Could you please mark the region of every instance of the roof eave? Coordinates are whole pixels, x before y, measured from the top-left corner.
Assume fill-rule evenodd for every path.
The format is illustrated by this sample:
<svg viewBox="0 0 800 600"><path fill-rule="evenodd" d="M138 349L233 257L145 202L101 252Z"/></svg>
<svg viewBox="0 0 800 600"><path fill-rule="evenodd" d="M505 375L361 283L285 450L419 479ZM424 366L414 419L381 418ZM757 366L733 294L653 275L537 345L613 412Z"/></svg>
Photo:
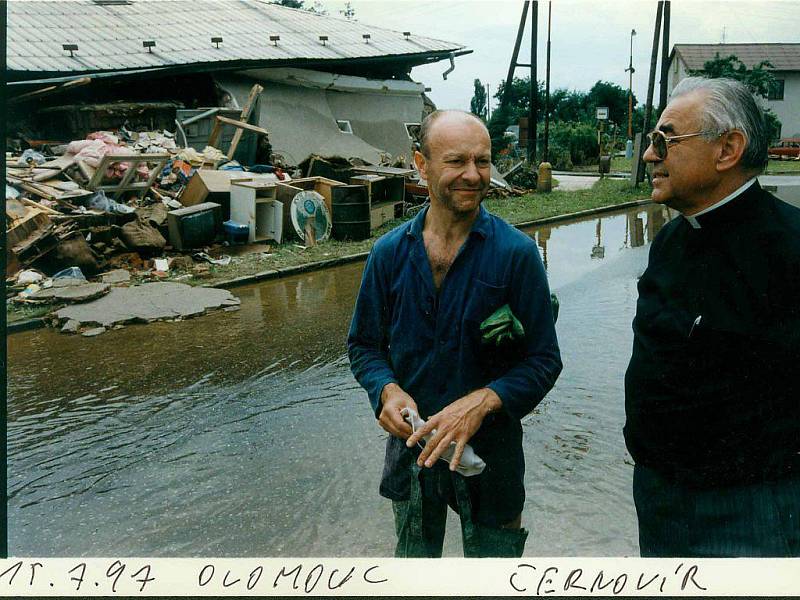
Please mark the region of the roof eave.
<svg viewBox="0 0 800 600"><path fill-rule="evenodd" d="M340 65L349 67L358 66L368 67L396 62L403 70L448 59L452 55L457 57L474 52L462 47L451 51L436 51L421 53L388 55L373 57L330 59L311 59L303 58L274 60L254 59L161 66L143 69L101 70L92 71L88 70L77 71L67 74L60 72L6 71L7 83L11 85L43 84L60 83L84 77L103 78L144 76L149 74L168 75L176 75L190 73L203 73L275 67L332 68Z"/></svg>

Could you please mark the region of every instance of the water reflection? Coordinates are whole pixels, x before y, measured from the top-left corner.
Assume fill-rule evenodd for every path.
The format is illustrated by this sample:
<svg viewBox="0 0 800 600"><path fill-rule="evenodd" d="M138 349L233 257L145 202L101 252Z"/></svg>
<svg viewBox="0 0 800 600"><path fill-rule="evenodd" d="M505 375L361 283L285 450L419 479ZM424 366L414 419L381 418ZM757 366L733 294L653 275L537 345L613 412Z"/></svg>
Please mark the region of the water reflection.
<svg viewBox="0 0 800 600"><path fill-rule="evenodd" d="M549 225L538 226L526 230L536 241L550 280L551 287L556 288L564 283L593 269L592 261L601 261L606 258L613 259L623 250L640 247L651 242L662 226L678 213L661 205L652 204L643 207Z"/></svg>
<svg viewBox="0 0 800 600"><path fill-rule="evenodd" d="M349 373L343 344L364 264L353 265L235 289L243 304L238 312L216 313L184 322L133 326L89 339L44 330L15 334L8 339L9 546L16 555L160 555L391 556L394 538L390 505L377 496L385 435L377 428L365 395ZM527 497L523 523L534 532L525 551L531 555L616 555L636 552L635 517L630 499L630 468L622 439L622 375L629 354L637 278L646 265L646 245L670 217L660 206L650 206L527 231L539 244L552 286L562 301L558 329L565 369L555 389L524 422ZM444 554L461 555L457 528L450 528ZM602 256L592 256L595 247L604 248Z"/></svg>

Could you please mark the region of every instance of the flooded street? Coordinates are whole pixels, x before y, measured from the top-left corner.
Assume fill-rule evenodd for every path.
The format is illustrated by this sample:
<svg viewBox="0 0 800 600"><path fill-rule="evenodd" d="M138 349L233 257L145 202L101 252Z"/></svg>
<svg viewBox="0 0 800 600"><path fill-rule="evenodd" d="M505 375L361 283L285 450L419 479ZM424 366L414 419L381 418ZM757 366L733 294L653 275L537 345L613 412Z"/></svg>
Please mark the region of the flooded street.
<svg viewBox="0 0 800 600"><path fill-rule="evenodd" d="M45 329L8 337L8 534L10 555L66 556L392 556L395 541L390 502L378 496L385 435L375 422L365 394L350 375L344 341L364 265L360 263L231 290L242 302L240 312L218 312L184 322L137 325L89 339ZM621 435L624 419L623 376L630 354L637 278L645 268L650 240L669 217L660 206L648 206L527 231L538 243L561 308L557 329L565 367L557 385L535 412L523 419L527 495L522 524L531 531L525 555L638 555L636 520L630 489L632 466ZM456 517L451 516L444 555L462 555Z"/></svg>

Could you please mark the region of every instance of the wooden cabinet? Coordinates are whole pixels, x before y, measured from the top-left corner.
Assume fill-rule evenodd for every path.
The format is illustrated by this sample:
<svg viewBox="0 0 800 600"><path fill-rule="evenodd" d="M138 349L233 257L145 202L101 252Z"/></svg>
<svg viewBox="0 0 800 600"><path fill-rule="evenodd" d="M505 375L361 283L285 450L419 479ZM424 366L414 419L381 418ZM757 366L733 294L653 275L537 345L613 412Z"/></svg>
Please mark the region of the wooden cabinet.
<svg viewBox="0 0 800 600"><path fill-rule="evenodd" d="M254 181L238 181L230 183L230 220L249 226L248 243L267 240L273 240L280 244L282 239L283 229L283 203L277 200L277 192L275 183Z"/></svg>

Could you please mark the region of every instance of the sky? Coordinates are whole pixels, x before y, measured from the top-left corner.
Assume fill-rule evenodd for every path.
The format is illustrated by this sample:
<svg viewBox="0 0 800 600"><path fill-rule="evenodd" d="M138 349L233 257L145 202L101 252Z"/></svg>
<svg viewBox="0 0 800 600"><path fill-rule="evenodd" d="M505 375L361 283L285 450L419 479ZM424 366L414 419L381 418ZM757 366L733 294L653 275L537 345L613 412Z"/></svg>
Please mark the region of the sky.
<svg viewBox="0 0 800 600"><path fill-rule="evenodd" d="M475 52L455 59L456 68L444 81L441 74L450 66L447 60L414 69L411 77L433 89L428 94L439 108L468 109L476 77L489 86L493 95L498 83L505 79L512 53L523 4L522 0L351 0L357 20L368 24L458 43ZM553 0L551 31L551 90L558 88L586 91L598 80L610 81L627 89L631 30L637 30L633 40L633 91L640 103L646 99L648 78L657 4L656 0ZM670 48L676 43L726 43L800 42L800 0L717 0L671 0ZM539 0L537 78L545 79L548 1ZM530 12L518 62L530 63ZM338 16L346 2L323 0L321 5L333 16ZM529 68L518 67L515 74L520 77L529 74ZM658 74L655 99L657 103Z"/></svg>

